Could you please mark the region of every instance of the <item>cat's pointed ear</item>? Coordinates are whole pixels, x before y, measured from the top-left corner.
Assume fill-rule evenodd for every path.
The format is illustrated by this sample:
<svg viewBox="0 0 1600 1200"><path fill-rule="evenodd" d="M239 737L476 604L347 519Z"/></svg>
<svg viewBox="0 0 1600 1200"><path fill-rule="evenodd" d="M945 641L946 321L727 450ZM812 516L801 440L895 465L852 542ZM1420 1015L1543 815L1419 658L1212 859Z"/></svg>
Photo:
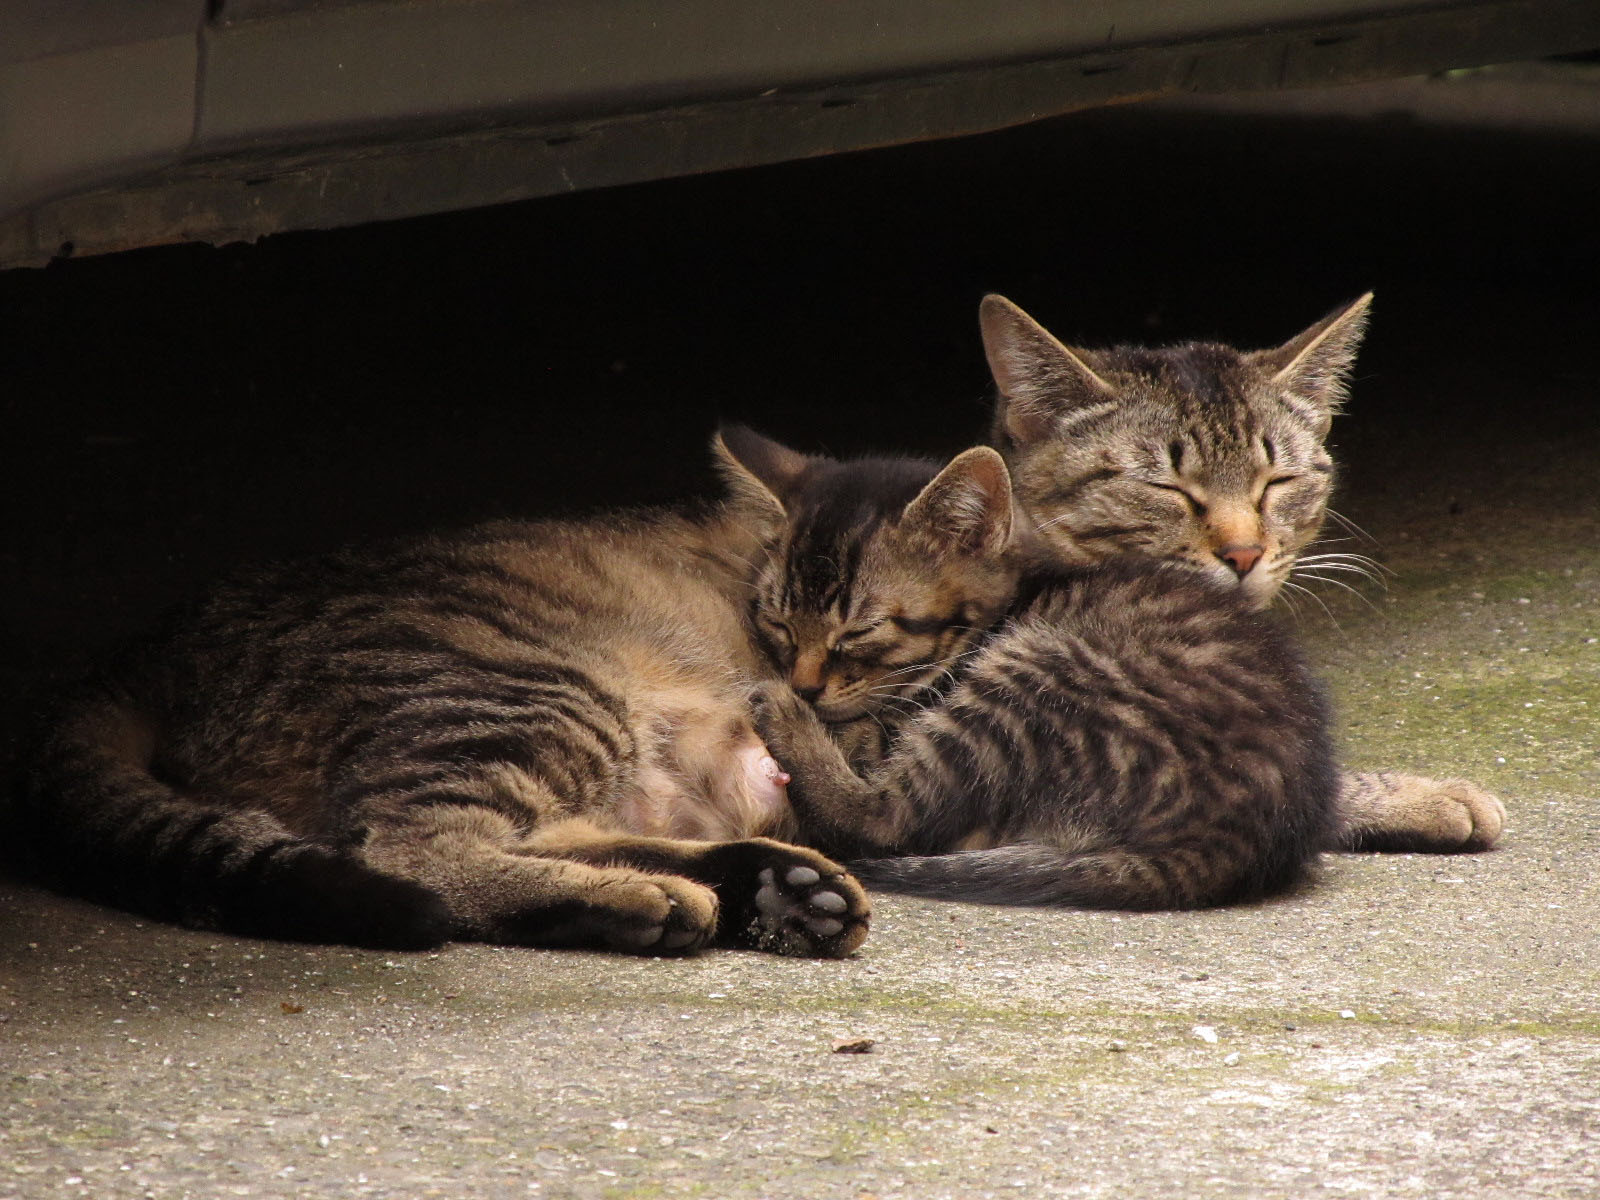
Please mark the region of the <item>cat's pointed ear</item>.
<svg viewBox="0 0 1600 1200"><path fill-rule="evenodd" d="M1342 405L1351 371L1364 334L1373 295L1370 291L1348 305L1332 313L1277 348L1256 352L1249 357L1269 376L1269 385L1278 390L1287 406L1324 434Z"/></svg>
<svg viewBox="0 0 1600 1200"><path fill-rule="evenodd" d="M801 477L814 460L740 424L721 425L711 443L718 470L728 487L732 503L780 521L786 519L786 505Z"/></svg>
<svg viewBox="0 0 1600 1200"><path fill-rule="evenodd" d="M1049 436L1057 417L1085 405L1102 405L1114 399L1115 391L1089 364L1083 355L1066 347L1014 303L996 293L985 296L980 306L980 325L984 348L998 392L995 429L1015 442L1027 442Z"/></svg>
<svg viewBox="0 0 1600 1200"><path fill-rule="evenodd" d="M999 453L988 447L976 447L957 456L908 504L899 521L900 529L925 540L936 549L955 548L963 553L996 553L1009 543L1012 530L1013 499L1010 475Z"/></svg>

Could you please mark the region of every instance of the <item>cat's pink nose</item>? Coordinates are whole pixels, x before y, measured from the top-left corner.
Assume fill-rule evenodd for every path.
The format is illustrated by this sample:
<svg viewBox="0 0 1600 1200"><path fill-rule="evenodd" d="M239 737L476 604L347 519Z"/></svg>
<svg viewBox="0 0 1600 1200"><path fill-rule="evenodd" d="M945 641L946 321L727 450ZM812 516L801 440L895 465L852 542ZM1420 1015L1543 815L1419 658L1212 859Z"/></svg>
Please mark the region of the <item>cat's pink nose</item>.
<svg viewBox="0 0 1600 1200"><path fill-rule="evenodd" d="M1257 545L1229 545L1216 550L1216 556L1230 566L1241 580L1250 572L1263 555L1264 547Z"/></svg>

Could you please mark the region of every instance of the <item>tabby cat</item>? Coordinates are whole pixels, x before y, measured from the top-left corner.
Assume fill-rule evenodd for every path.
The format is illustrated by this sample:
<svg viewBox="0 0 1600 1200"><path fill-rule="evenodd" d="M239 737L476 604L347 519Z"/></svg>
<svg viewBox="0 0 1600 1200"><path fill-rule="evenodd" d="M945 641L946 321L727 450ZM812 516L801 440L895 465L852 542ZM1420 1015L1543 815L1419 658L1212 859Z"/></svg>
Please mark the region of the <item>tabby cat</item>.
<svg viewBox="0 0 1600 1200"><path fill-rule="evenodd" d="M1262 609L1295 584L1292 575L1313 579L1367 571L1369 561L1344 553L1307 554L1322 527L1333 482L1333 464L1323 442L1342 401L1372 300L1370 292L1274 349L1248 352L1213 343L1089 350L1066 347L1003 296L986 296L979 311L983 343L999 395L991 439L1010 465L1022 518L1047 555L1059 563L1082 564L1128 553L1187 564ZM1383 772L1344 775L1332 849L1475 851L1492 846L1504 825L1500 800L1464 781Z"/></svg>
<svg viewBox="0 0 1600 1200"><path fill-rule="evenodd" d="M453 939L685 954L712 942L823 956L847 955L865 938L870 908L860 885L818 852L768 839L792 830L782 774L752 728L745 689L766 670L746 626L748 559L757 552L764 513L740 492L700 517L661 512L577 522L509 523L246 574L227 583L76 692L37 749L0 831L0 842L62 889L196 927L296 940L417 949Z"/></svg>
<svg viewBox="0 0 1600 1200"><path fill-rule="evenodd" d="M1086 568L1025 562L1017 551L1009 473L994 449L971 449L942 469L910 459L867 459L846 463L800 455L747 430L733 429L723 439L786 525L757 581L755 617L792 684L757 688L758 727L794 777L789 793L806 840L853 863L868 884L959 899L1139 909L1193 907L1231 902L1291 887L1326 837L1336 787L1324 701L1291 640L1234 590L1181 567L1129 557Z"/></svg>

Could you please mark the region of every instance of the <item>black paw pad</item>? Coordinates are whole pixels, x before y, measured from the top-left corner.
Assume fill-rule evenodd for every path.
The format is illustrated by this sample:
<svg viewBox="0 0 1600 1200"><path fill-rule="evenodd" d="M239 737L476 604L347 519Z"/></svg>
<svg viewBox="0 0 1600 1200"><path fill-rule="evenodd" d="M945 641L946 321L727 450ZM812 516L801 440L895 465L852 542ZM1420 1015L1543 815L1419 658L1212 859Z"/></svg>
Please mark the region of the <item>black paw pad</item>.
<svg viewBox="0 0 1600 1200"><path fill-rule="evenodd" d="M870 911L860 886L847 874L828 875L809 865L796 864L763 867L758 873L759 887L755 896L756 913L750 931L758 948L789 955L839 957L851 952L864 938Z"/></svg>

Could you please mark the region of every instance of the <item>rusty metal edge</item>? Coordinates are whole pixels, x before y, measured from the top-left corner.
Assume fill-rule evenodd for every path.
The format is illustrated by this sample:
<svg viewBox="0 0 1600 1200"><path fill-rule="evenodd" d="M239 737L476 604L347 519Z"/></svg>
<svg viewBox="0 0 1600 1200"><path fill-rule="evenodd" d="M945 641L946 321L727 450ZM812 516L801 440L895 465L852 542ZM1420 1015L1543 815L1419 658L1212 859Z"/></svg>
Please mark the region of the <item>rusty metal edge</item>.
<svg viewBox="0 0 1600 1200"><path fill-rule="evenodd" d="M929 77L676 108L588 122L489 130L425 140L230 157L166 168L121 185L54 200L0 223L0 267L40 266L55 258L186 242L227 244L293 230L322 229L478 207L569 192L999 129L1110 103L1188 92L1247 91L1311 86L1497 62L1600 46L1600 5L1570 0L1507 0L1501 3L1383 17L1190 44L1155 46L1050 61L968 69Z"/></svg>

